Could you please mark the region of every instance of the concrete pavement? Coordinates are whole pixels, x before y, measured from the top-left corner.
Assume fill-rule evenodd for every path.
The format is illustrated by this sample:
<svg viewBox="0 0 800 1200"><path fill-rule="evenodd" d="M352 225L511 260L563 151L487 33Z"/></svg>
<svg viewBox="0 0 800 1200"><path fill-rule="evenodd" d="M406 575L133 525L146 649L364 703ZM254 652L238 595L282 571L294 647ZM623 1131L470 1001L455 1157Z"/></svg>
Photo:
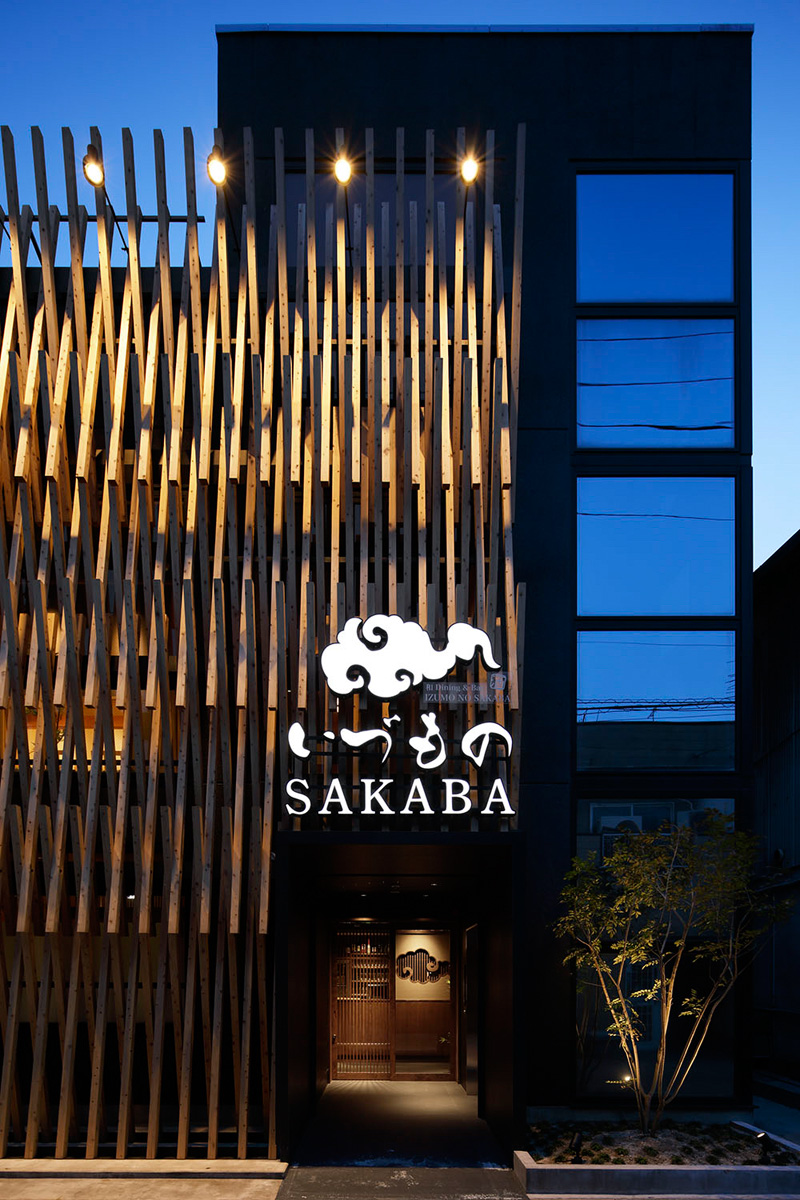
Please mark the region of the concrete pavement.
<svg viewBox="0 0 800 1200"><path fill-rule="evenodd" d="M184 1160L70 1160L6 1158L0 1161L0 1200L278 1200L367 1200L485 1200L519 1200L524 1195L511 1170L503 1169L488 1131L474 1110L474 1100L441 1084L440 1114L418 1109L411 1085L380 1096L373 1085L362 1090L369 1095L366 1108L373 1125L361 1142L343 1137L354 1108L362 1107L355 1087L349 1095L330 1095L328 1113L332 1122L327 1131L317 1121L316 1132L325 1143L327 1163L313 1165L314 1123L305 1146L304 1165L286 1170L286 1164L272 1160ZM734 1115L800 1145L800 1109L757 1096L754 1107ZM352 1166L347 1163L365 1161L372 1136L380 1140L371 1147L394 1155L394 1161L382 1166ZM426 1159L407 1162L415 1128L417 1139L427 1130ZM485 1160L495 1150L495 1167L468 1165L470 1149L473 1163ZM733 1114L716 1113L716 1119L728 1120Z"/></svg>
<svg viewBox="0 0 800 1200"><path fill-rule="evenodd" d="M112 1159L68 1160L7 1158L0 1160L0 1199L5 1200L159 1200L276 1200L287 1164L273 1160L148 1160L132 1159L117 1161Z"/></svg>

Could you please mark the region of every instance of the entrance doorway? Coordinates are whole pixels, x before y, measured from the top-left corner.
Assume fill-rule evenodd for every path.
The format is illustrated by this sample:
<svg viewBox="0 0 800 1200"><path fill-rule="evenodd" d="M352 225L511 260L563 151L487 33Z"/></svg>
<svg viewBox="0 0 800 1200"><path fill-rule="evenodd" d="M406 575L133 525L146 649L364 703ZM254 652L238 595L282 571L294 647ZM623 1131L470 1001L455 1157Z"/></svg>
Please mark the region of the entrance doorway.
<svg viewBox="0 0 800 1200"><path fill-rule="evenodd" d="M337 924L332 931L330 1005L331 1051L330 1080L380 1079L449 1081L456 1078L458 1035L457 975L451 950L454 943L450 929L404 928L364 920Z"/></svg>
<svg viewBox="0 0 800 1200"><path fill-rule="evenodd" d="M512 974L514 955L512 888L514 840L510 834L490 839L452 835L429 843L409 834L408 841L367 834L342 836L329 832L314 837L287 835L276 838L276 957L277 1136L280 1153L292 1156L321 1098L315 1136L320 1137L320 1120L342 1132L333 1115L359 1096L357 1125L351 1127L347 1151L368 1157L377 1145L393 1145L393 1129L407 1126L409 1155L415 1136L428 1154L433 1117L427 1110L435 1097L462 1122L464 1104L504 1138L513 1121L514 1079L520 1057L515 1052ZM401 1121L394 1108L409 1105Z"/></svg>

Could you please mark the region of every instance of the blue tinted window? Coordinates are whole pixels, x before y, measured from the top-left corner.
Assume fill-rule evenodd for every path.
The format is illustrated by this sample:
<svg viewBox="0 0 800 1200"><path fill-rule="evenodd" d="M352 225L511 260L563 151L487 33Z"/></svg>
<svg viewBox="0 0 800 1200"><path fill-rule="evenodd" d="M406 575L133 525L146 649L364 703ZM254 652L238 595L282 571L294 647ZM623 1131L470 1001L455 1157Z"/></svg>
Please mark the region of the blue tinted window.
<svg viewBox="0 0 800 1200"><path fill-rule="evenodd" d="M578 611L580 615L726 615L734 612L734 563L735 559L734 482L731 478L641 477L617 477L609 478L583 478L578 481Z"/></svg>
<svg viewBox="0 0 800 1200"><path fill-rule="evenodd" d="M577 176L577 295L579 302L666 301L731 301L733 297L733 176L724 174L595 174Z"/></svg>
<svg viewBox="0 0 800 1200"><path fill-rule="evenodd" d="M734 718L735 673L734 652L734 633L730 631L626 631L585 631L578 633L578 720L583 723L600 722L731 722Z"/></svg>
<svg viewBox="0 0 800 1200"><path fill-rule="evenodd" d="M646 319L580 320L577 325L577 444L583 447L727 447L733 445L734 377L734 328L732 319Z"/></svg>

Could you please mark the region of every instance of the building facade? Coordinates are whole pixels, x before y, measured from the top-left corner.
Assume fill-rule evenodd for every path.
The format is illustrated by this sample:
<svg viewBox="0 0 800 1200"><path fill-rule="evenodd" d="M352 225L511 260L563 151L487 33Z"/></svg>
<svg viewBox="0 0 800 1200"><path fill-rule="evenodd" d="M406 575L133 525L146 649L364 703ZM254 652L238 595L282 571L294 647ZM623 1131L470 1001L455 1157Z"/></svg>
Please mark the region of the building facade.
<svg viewBox="0 0 800 1200"><path fill-rule="evenodd" d="M794 602L800 577L800 537L796 533L754 572L754 702L755 830L763 841L770 862L783 873L782 885L786 895L796 895L800 886L800 847L798 843L797 800L798 707L800 650L794 618ZM754 1061L760 1091L792 1104L800 1078L800 998L794 949L797 943L800 920L795 909L788 922L775 926L770 943L755 967L754 1010L757 1034Z"/></svg>
<svg viewBox="0 0 800 1200"><path fill-rule="evenodd" d="M185 189L168 197L163 138L155 135L156 263L145 262L135 180L147 158L123 131L123 177L86 190L71 135L64 134L66 214L51 209L40 134L33 130L36 200L18 195L13 135L3 130L10 263L4 270L0 413L3 504L0 833L2 888L0 1150L169 1154L291 1153L321 1090L332 1079L458 1079L508 1145L520 1134L528 1104L608 1101L618 1064L589 991L565 969L552 930L562 878L574 852L605 852L624 829L693 822L710 806L752 821L749 308L749 28L610 30L324 30L219 28L219 183L210 264L199 259L195 144L185 133ZM723 1013L692 1083L702 1103L748 1095L746 1004ZM114 241L125 233L125 266L115 266Z"/></svg>

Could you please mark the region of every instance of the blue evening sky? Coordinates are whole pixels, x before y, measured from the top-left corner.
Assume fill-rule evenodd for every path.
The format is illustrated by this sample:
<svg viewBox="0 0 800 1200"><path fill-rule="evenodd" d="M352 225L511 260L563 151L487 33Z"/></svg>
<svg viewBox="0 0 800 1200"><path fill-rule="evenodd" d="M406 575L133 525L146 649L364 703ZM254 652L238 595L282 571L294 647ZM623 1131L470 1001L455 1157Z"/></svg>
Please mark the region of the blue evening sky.
<svg viewBox="0 0 800 1200"><path fill-rule="evenodd" d="M77 4L45 0L37 6L5 5L1 27L0 121L11 127L16 139L21 201L35 207L28 126L38 123L47 141L50 202L60 204L61 125L71 126L79 150L86 143L90 123L101 126L109 176L119 169L120 177L111 197L122 196L120 127L131 127L141 167L137 181L142 209L153 213L152 128L164 130L168 163L175 163L172 208L180 211L183 125L194 128L201 210L210 214L214 197L200 172L211 144L216 112L216 23L246 24L290 21L368 23L397 20L407 24L596 24L753 23L753 252L755 448L755 557L762 562L800 526L800 414L796 363L800 317L800 154L800 91L797 74L800 57L800 3L796 0L471 0L407 1L400 7L361 0L343 0L337 5L314 0L289 7L273 3L225 3L203 0L186 3L83 0ZM7 248L1 248L0 265L8 262ZM5 202L5 185L0 181L0 202Z"/></svg>

